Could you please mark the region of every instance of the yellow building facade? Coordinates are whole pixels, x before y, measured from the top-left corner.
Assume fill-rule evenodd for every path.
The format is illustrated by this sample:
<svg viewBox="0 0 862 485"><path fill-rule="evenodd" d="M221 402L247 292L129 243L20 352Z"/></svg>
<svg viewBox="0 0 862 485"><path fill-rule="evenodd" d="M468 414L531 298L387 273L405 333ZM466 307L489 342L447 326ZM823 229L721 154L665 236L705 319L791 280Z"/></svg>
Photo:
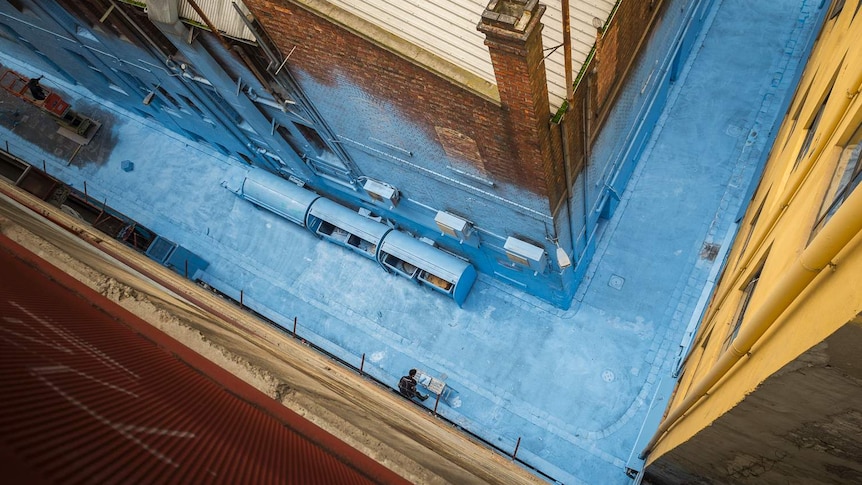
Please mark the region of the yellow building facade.
<svg viewBox="0 0 862 485"><path fill-rule="evenodd" d="M833 1L751 200L699 328L659 430L644 450L646 479L652 483L862 483L862 232L862 95L862 0Z"/></svg>

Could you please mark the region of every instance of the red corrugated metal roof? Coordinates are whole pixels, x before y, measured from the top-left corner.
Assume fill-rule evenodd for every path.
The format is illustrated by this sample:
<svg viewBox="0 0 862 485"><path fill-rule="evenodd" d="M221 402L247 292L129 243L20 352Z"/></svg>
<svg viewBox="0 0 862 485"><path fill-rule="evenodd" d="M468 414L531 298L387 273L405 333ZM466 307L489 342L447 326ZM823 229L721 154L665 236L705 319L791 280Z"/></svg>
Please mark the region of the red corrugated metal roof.
<svg viewBox="0 0 862 485"><path fill-rule="evenodd" d="M397 475L150 326L0 235L0 457L3 477L14 482L233 483L356 484L375 483L407 483Z"/></svg>

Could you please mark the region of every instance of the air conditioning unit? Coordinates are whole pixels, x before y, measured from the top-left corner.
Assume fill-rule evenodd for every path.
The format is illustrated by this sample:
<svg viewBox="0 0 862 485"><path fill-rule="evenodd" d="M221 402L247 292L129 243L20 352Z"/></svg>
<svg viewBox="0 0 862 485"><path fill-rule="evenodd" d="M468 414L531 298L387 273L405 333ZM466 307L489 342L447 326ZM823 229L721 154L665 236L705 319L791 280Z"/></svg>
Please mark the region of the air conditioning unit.
<svg viewBox="0 0 862 485"><path fill-rule="evenodd" d="M435 217L435 222L440 230L445 234L457 239L460 241L464 241L470 237L472 230L472 225L470 222L452 214L444 211L438 211Z"/></svg>
<svg viewBox="0 0 862 485"><path fill-rule="evenodd" d="M388 184L371 179L366 179L363 188L369 195L374 200L378 202L390 203L394 206L397 205L399 194L397 189Z"/></svg>
<svg viewBox="0 0 862 485"><path fill-rule="evenodd" d="M513 237L508 237L504 245L504 249L509 260L517 264L531 269L536 272L542 272L546 269L547 259L545 249Z"/></svg>

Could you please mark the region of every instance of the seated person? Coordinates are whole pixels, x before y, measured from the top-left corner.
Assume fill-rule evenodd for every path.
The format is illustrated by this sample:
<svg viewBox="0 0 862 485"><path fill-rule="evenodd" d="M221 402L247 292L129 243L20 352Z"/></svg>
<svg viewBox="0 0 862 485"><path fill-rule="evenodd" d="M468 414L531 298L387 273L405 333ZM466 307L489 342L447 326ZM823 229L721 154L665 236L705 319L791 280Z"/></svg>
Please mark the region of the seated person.
<svg viewBox="0 0 862 485"><path fill-rule="evenodd" d="M46 99L47 95L44 90L39 83L43 76L39 76L38 78L32 78L28 81L27 86L29 89L33 98L36 100L42 100Z"/></svg>
<svg viewBox="0 0 862 485"><path fill-rule="evenodd" d="M423 395L416 390L417 382L415 376L417 372L416 369L411 369L408 375L401 377L398 385L399 391L401 394L410 399L417 398L424 402L428 397L428 395Z"/></svg>

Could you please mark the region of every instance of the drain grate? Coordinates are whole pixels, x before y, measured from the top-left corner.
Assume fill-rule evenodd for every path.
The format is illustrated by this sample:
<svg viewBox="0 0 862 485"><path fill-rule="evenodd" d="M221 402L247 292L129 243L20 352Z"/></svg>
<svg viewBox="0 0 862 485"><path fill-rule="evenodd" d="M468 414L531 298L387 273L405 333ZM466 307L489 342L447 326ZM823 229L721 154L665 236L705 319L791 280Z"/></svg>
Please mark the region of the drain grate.
<svg viewBox="0 0 862 485"><path fill-rule="evenodd" d="M709 261L714 261L719 251L721 246L718 244L707 242L703 246L700 255L701 259L705 259Z"/></svg>

